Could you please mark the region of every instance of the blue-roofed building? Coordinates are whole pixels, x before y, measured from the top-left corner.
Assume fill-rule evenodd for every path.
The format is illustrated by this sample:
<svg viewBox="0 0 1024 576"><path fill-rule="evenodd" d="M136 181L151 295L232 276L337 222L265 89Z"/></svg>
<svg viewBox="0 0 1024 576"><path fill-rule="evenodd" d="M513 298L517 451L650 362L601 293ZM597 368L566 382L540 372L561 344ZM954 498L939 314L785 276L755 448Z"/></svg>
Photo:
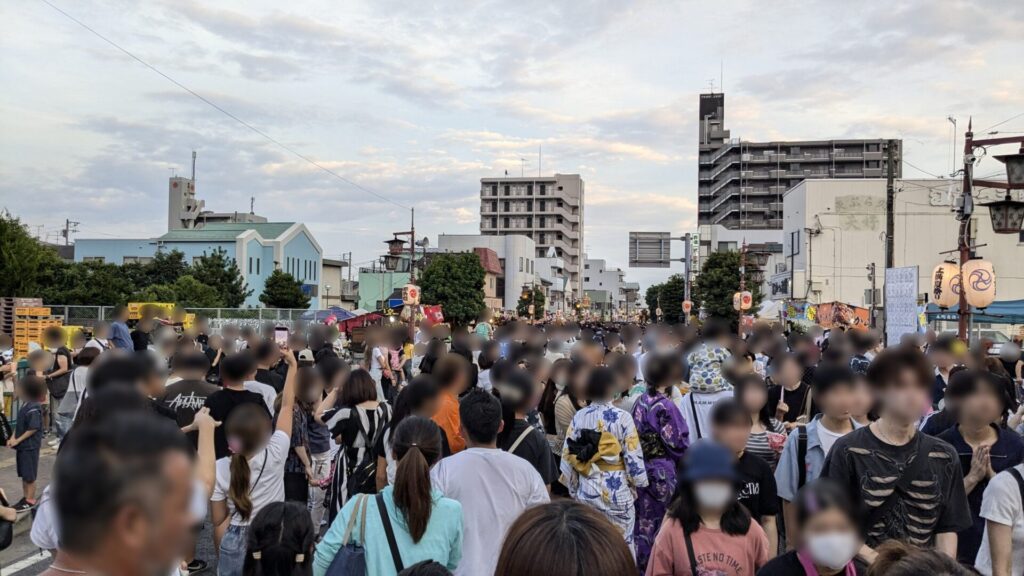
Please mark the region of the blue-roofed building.
<svg viewBox="0 0 1024 576"><path fill-rule="evenodd" d="M189 263L220 248L234 258L248 286L253 292L245 302L246 306L260 306L259 297L263 290L266 279L276 267L289 273L302 283L303 289L311 298L311 308L319 309L319 288L322 272L322 249L304 223L276 222L257 223L232 222L228 223L208 223L199 228L174 229L159 237L151 239L77 239L75 245L75 261L97 261L117 264L146 263L159 251L181 251Z"/></svg>

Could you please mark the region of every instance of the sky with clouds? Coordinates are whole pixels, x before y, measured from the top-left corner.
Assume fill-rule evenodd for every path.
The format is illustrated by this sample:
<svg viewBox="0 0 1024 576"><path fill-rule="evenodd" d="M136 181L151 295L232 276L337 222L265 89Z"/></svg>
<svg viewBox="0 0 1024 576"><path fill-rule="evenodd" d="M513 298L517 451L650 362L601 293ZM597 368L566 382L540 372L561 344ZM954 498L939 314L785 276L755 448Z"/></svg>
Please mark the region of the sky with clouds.
<svg viewBox="0 0 1024 576"><path fill-rule="evenodd" d="M66 217L81 222L79 237L151 237L165 232L167 178L173 172L188 174L191 150L198 150L197 191L213 211L245 210L254 196L256 212L277 220L306 222L331 258L352 250L356 264L376 258L390 232L407 228L408 211L395 205L416 206L418 233L477 233L480 177L538 172L538 148L543 148L543 173L580 173L586 182L586 245L590 254L626 268L628 230L692 231L696 224L696 143L698 94L713 84L725 90L727 127L744 140L903 137L909 177L951 171L951 114L965 127L971 114L979 130L1024 112L1024 4L1018 0L704 2L599 0L351 1L48 0L182 84L286 145L357 184L355 188L314 167L232 120L85 30L40 0L0 3L0 204L53 239ZM665 270L628 270L628 277L646 285L664 278ZM998 130L1024 132L1024 116L999 126Z"/></svg>

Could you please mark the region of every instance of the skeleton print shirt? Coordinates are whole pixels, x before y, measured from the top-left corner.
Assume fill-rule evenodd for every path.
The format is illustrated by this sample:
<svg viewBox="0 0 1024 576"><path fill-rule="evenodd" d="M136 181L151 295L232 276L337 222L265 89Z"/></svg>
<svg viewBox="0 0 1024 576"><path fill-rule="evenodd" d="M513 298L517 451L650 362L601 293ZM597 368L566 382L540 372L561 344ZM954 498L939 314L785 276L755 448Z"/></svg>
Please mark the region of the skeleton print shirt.
<svg viewBox="0 0 1024 576"><path fill-rule="evenodd" d="M848 487L850 494L860 505L867 531L867 544L873 547L889 539L896 539L920 546L932 546L936 534L962 531L972 525L959 459L953 447L939 439L919 433L905 446L893 446L882 441L873 434L869 426L854 431L837 440L824 463L822 477L828 477ZM914 478L904 478L905 473L917 457L927 459Z"/></svg>

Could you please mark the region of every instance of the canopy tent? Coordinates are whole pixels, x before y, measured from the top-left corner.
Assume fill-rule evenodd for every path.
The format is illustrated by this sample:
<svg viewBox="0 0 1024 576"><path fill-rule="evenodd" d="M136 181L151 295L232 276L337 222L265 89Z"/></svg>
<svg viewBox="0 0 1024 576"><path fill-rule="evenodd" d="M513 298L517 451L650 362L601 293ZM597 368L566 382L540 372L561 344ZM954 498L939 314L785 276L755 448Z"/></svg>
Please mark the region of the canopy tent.
<svg viewBox="0 0 1024 576"><path fill-rule="evenodd" d="M983 310L971 308L973 322L980 322L998 324L1024 324L1024 299L1018 300L996 301ZM928 304L926 311L927 318L930 322L934 320L957 321L958 304L942 311L936 304Z"/></svg>
<svg viewBox="0 0 1024 576"><path fill-rule="evenodd" d="M322 310L310 310L302 314L300 319L304 321L323 322L333 315L338 322L353 318L357 315L352 312L336 306L332 306Z"/></svg>
<svg viewBox="0 0 1024 576"><path fill-rule="evenodd" d="M785 302L777 300L763 300L756 314L759 319L778 321L785 310Z"/></svg>

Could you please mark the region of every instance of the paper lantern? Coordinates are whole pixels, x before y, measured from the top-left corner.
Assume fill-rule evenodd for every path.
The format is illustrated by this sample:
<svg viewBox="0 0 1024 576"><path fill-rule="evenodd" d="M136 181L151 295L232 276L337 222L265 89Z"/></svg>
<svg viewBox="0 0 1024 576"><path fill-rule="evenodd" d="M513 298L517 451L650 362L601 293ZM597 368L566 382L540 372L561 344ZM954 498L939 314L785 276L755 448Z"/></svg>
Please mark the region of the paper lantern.
<svg viewBox="0 0 1024 576"><path fill-rule="evenodd" d="M736 292L733 296L733 305L734 309L738 311L742 309L741 306L741 292Z"/></svg>
<svg viewBox="0 0 1024 576"><path fill-rule="evenodd" d="M689 314L691 312L692 308L692 301L688 300L684 300L682 303L682 309L685 314Z"/></svg>
<svg viewBox="0 0 1024 576"><path fill-rule="evenodd" d="M749 310L752 306L752 293L748 291L744 291L740 293L740 309L746 311L744 310Z"/></svg>
<svg viewBox="0 0 1024 576"><path fill-rule="evenodd" d="M959 292L953 290L954 279L959 287L959 268L954 262L942 262L934 269L932 279L932 297L934 303L941 308L948 308L958 303L959 299Z"/></svg>
<svg viewBox="0 0 1024 576"><path fill-rule="evenodd" d="M420 302L420 290L419 286L410 283L405 285L403 288L403 304L408 305L418 305Z"/></svg>
<svg viewBox="0 0 1024 576"><path fill-rule="evenodd" d="M995 275L991 261L977 259L966 262L962 268L963 286L968 304L977 308L985 309L995 300L996 290Z"/></svg>

